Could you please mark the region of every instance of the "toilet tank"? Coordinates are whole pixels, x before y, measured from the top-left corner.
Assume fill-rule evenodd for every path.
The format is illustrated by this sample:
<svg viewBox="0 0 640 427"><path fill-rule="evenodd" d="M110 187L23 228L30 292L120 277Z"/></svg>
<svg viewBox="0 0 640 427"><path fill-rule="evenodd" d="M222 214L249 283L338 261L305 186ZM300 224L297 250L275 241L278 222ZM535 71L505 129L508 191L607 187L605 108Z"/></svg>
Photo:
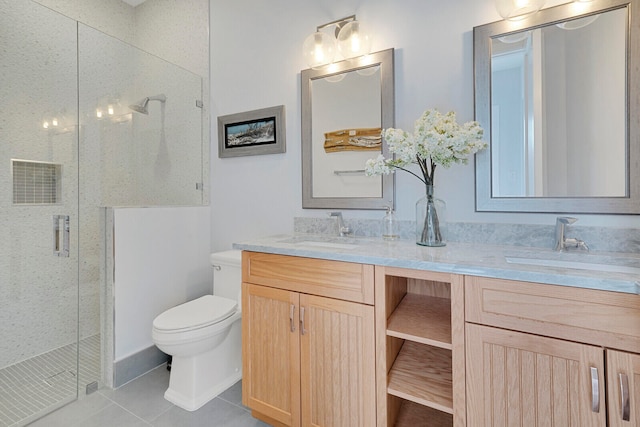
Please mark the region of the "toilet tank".
<svg viewBox="0 0 640 427"><path fill-rule="evenodd" d="M230 250L228 251L213 253L210 256L210 262L213 268L213 295L219 296L235 300L240 302L240 296L242 276L241 275L241 250Z"/></svg>

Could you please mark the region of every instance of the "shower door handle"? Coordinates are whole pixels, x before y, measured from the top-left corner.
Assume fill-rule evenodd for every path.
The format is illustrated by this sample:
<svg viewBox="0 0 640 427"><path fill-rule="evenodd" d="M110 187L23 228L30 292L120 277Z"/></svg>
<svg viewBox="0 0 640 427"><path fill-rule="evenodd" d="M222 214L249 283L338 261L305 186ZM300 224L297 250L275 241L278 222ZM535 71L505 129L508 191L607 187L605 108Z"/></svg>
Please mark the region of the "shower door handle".
<svg viewBox="0 0 640 427"><path fill-rule="evenodd" d="M53 215L53 255L60 257L69 257L69 247L70 239L69 235L70 231L70 217L67 215Z"/></svg>

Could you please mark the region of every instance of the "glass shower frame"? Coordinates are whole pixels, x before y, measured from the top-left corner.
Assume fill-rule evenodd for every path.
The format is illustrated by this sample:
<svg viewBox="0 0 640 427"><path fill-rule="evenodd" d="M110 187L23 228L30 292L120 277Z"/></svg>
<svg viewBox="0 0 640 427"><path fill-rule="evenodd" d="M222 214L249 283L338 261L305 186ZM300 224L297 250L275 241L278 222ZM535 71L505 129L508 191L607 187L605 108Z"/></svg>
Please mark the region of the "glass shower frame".
<svg viewBox="0 0 640 427"><path fill-rule="evenodd" d="M203 145L202 77L31 1L0 0L3 13L0 17L0 181L4 189L0 194L0 236L6 243L0 251L0 382L3 371L10 374L10 385L0 388L0 426L25 424L111 381L114 350L113 327L113 293L105 261L109 247L106 241L104 208L114 206L188 206L204 204L203 181L208 164ZM133 112L128 106L156 93L166 94L166 103L150 103L148 116ZM22 397L17 390L22 387L34 390L36 382L48 396L42 409L30 407L35 399ZM14 178L13 160L24 161L36 171L20 181ZM63 351L59 366L46 359L48 353ZM56 192L53 203L37 197L46 189ZM14 203L14 191L21 191L30 203ZM53 185L37 175L52 169ZM54 370L41 372L36 363L40 361ZM59 255L67 237L68 257ZM19 368L24 375L20 378L6 368Z"/></svg>

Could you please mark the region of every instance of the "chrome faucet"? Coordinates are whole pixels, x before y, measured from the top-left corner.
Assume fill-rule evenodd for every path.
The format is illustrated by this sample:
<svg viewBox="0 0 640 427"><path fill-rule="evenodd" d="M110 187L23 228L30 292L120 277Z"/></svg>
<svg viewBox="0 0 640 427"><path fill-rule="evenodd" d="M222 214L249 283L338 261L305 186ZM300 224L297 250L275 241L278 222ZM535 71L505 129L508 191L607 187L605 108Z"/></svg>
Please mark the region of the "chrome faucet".
<svg viewBox="0 0 640 427"><path fill-rule="evenodd" d="M588 251L589 249L587 244L583 241L579 239L565 237L565 229L567 225L571 225L577 221L577 218L571 217L556 217L555 240L555 246L554 250L560 252L569 249L578 249Z"/></svg>
<svg viewBox="0 0 640 427"><path fill-rule="evenodd" d="M330 212L329 215L331 217L335 217L337 220L337 224L338 234L340 237L344 237L349 235L352 234L351 228L345 225L343 220L342 213L338 211L339 212Z"/></svg>

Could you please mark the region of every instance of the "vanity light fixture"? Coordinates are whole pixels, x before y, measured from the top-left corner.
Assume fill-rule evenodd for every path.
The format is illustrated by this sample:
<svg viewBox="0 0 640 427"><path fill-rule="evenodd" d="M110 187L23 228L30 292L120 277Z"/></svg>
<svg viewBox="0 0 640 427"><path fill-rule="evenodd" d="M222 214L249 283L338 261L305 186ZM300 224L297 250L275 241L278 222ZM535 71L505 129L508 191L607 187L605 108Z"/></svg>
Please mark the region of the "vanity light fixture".
<svg viewBox="0 0 640 427"><path fill-rule="evenodd" d="M305 58L305 62L313 69L318 69L323 67L332 63L335 57L336 45L335 37L334 37L319 30L307 37L303 43L303 57Z"/></svg>
<svg viewBox="0 0 640 427"><path fill-rule="evenodd" d="M356 20L354 14L354 20L346 24L339 32L337 36L338 49L344 59L350 59L368 55L371 51L371 37L363 28L360 22Z"/></svg>
<svg viewBox="0 0 640 427"><path fill-rule="evenodd" d="M495 2L496 8L501 17L506 20L515 21L523 19L539 11L544 6L544 0L496 0Z"/></svg>
<svg viewBox="0 0 640 427"><path fill-rule="evenodd" d="M334 62L338 50L344 59L350 59L370 54L371 48L371 37L363 28L361 23L356 20L356 15L343 18L318 26L316 32L308 36L303 43L303 57L311 69L320 69ZM335 27L334 34L323 31Z"/></svg>

